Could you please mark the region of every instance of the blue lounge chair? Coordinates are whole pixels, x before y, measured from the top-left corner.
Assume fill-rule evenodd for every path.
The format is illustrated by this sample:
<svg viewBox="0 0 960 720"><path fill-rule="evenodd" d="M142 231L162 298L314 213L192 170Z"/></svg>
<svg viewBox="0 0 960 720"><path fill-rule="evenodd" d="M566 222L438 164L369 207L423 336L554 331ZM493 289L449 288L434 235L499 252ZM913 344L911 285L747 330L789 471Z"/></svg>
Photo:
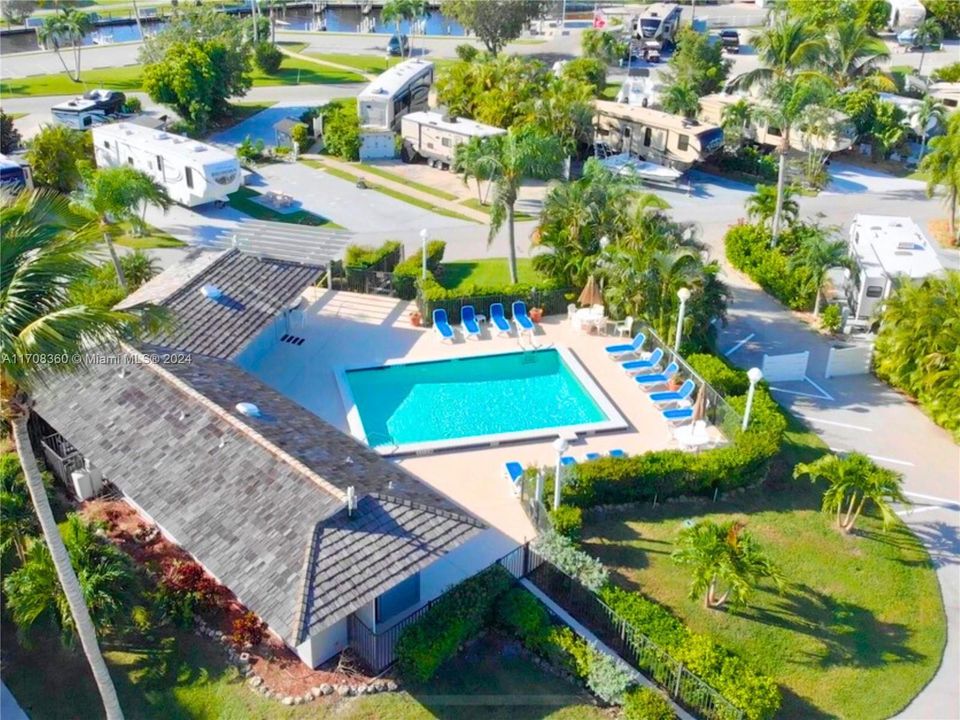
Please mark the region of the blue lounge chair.
<svg viewBox="0 0 960 720"><path fill-rule="evenodd" d="M438 308L433 310L433 323L435 331L439 334L441 341L448 341L453 343L455 337L453 329L449 324L446 312L443 308Z"/></svg>
<svg viewBox="0 0 960 720"><path fill-rule="evenodd" d="M502 303L493 303L490 307L490 320L492 325L498 334L510 336L510 326L504 314L504 308Z"/></svg>
<svg viewBox="0 0 960 720"><path fill-rule="evenodd" d="M679 368L676 362L672 362L660 373L653 372L634 376L634 381L643 388L648 390L652 388L666 383L678 372Z"/></svg>
<svg viewBox="0 0 960 720"><path fill-rule="evenodd" d="M609 451L608 455L613 458L623 458L628 455L621 449L613 449Z"/></svg>
<svg viewBox="0 0 960 720"><path fill-rule="evenodd" d="M521 464L515 461L511 461L504 464L504 475L512 484L516 485L523 476L524 470Z"/></svg>
<svg viewBox="0 0 960 720"><path fill-rule="evenodd" d="M632 342L628 344L619 344L607 346L605 351L611 359L618 360L623 356L630 355L636 355L642 352L642 347L645 341L645 337L644 333L638 333L634 338Z"/></svg>
<svg viewBox="0 0 960 720"><path fill-rule="evenodd" d="M566 467L576 465L577 461L571 456L561 456L560 462L562 466Z"/></svg>
<svg viewBox="0 0 960 720"><path fill-rule="evenodd" d="M683 408L673 408L661 411L662 417L669 422L674 423L680 423L684 421L692 419L693 415L693 409L688 407Z"/></svg>
<svg viewBox="0 0 960 720"><path fill-rule="evenodd" d="M644 360L635 360L621 363L621 368L629 374L633 374L639 372L652 370L657 367L663 358L664 354L663 350L658 347L653 351L648 359Z"/></svg>
<svg viewBox="0 0 960 720"><path fill-rule="evenodd" d="M589 461L599 459L601 456L601 454L597 452L587 452L584 457L585 461Z"/></svg>
<svg viewBox="0 0 960 720"><path fill-rule="evenodd" d="M461 313L461 323L465 338L473 337L480 340L480 327L476 317L475 310L472 305L462 306Z"/></svg>
<svg viewBox="0 0 960 720"><path fill-rule="evenodd" d="M678 402L688 399L695 389L695 384L693 380L687 379L678 391L667 391L651 393L647 396L653 402L657 404L662 404L674 402Z"/></svg>
<svg viewBox="0 0 960 720"><path fill-rule="evenodd" d="M522 301L514 301L512 305L513 321L516 326L518 333L526 332L532 335L535 327L534 324L527 314L525 303Z"/></svg>

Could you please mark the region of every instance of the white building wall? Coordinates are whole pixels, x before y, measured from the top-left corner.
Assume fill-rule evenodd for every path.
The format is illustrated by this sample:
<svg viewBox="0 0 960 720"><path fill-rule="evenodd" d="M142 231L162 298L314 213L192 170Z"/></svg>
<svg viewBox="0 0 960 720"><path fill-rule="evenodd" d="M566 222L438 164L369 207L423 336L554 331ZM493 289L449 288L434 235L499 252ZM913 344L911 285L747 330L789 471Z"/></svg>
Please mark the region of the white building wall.
<svg viewBox="0 0 960 720"><path fill-rule="evenodd" d="M387 159L396 157L395 134L391 131L362 129L361 134L361 146L359 152L359 156L361 160L379 159Z"/></svg>
<svg viewBox="0 0 960 720"><path fill-rule="evenodd" d="M296 652L303 662L309 666L315 668L347 647L347 620L345 618L332 626L312 635L303 643L296 648Z"/></svg>

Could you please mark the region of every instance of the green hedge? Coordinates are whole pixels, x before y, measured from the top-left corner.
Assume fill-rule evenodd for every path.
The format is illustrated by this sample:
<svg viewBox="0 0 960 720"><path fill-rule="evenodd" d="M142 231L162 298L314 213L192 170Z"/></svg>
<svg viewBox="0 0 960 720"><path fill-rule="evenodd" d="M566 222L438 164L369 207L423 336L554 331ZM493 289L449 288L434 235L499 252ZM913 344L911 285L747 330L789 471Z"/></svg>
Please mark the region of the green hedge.
<svg viewBox="0 0 960 720"><path fill-rule="evenodd" d="M727 258L732 266L746 273L766 291L794 310L808 310L813 307L814 297L808 275L803 272L790 270L788 266L790 253L798 246L801 237L808 227L801 223L783 233L778 246L772 247L771 231L763 225L742 223L729 228L724 240Z"/></svg>
<svg viewBox="0 0 960 720"><path fill-rule="evenodd" d="M445 308L451 322L459 322L461 308L465 305L472 305L478 314L489 316L490 305L497 302L503 304L506 316L510 318L512 302L519 300L525 302L528 308L539 307L543 309L545 315L564 313L570 301L568 297L569 290L560 288L550 281L546 281L536 284L517 283L498 286L482 286L470 285L453 289L444 288L434 276L430 275L421 285L420 295L421 311L425 318L431 317L434 308Z"/></svg>
<svg viewBox="0 0 960 720"><path fill-rule="evenodd" d="M582 527L583 523L582 512L580 508L567 505L561 505L557 508L549 511L550 525L554 531L561 535L566 537L573 541L579 541L581 537Z"/></svg>
<svg viewBox="0 0 960 720"><path fill-rule="evenodd" d="M345 255L344 266L348 268L371 269L389 272L393 270L400 261L402 250L402 242L394 240L388 240L377 248L362 245L352 244L347 247Z"/></svg>
<svg viewBox="0 0 960 720"><path fill-rule="evenodd" d="M626 696L624 704L623 714L624 720L675 720L676 716L668 700L659 692L647 687L639 687L629 692Z"/></svg>
<svg viewBox="0 0 960 720"><path fill-rule="evenodd" d="M718 356L710 354L692 354L684 357L686 361L696 373L722 396L727 397L746 394L749 387L749 380L745 371L734 367Z"/></svg>
<svg viewBox="0 0 960 720"><path fill-rule="evenodd" d="M575 466L570 479L563 489L564 502L582 508L604 505L648 501L683 495L710 495L717 489L723 491L756 483L764 477L769 463L779 450L786 427L786 419L776 403L762 386L755 393L750 426L747 431L736 431L731 443L719 448L695 454L678 450L655 451L625 458L602 458ZM746 403L745 395L728 398L731 408L742 414Z"/></svg>
<svg viewBox="0 0 960 720"><path fill-rule="evenodd" d="M750 178L768 182L776 181L778 173L778 158L773 154L765 154L752 146L746 145L733 152L725 150L709 161L724 174L746 176Z"/></svg>
<svg viewBox="0 0 960 720"><path fill-rule="evenodd" d="M422 682L428 681L445 661L455 655L460 645L475 636L489 622L496 600L509 589L513 582L513 577L500 566L496 565L460 583L447 593L416 623L409 626L402 631L396 646L396 654L400 671L404 676L412 680Z"/></svg>
<svg viewBox="0 0 960 720"><path fill-rule="evenodd" d="M422 250L418 250L405 260L396 265L393 271L393 285L398 297L405 300L414 300L417 296L417 282L422 273ZM427 277L426 282L430 282L443 259L445 251L445 242L440 240L434 240L427 243Z"/></svg>

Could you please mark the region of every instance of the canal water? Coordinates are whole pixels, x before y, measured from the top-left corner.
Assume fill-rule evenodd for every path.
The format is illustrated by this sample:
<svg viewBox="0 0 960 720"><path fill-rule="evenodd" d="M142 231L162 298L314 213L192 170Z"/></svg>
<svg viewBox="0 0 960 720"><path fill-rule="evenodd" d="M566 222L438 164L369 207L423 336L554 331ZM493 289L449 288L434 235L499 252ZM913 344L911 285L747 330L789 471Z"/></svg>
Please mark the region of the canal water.
<svg viewBox="0 0 960 720"><path fill-rule="evenodd" d="M359 8L329 8L316 16L310 8L291 8L285 13L277 13L277 31L307 31L356 32L393 34L397 26L392 22L388 24L381 21L379 8L364 15ZM419 23L412 33L411 22L401 22L400 31L407 34L465 36L464 28L453 19L446 16L438 9L433 9L429 17ZM83 41L83 45L98 45L141 40L136 23L131 19L129 23L101 26L86 34ZM34 31L23 33L4 35L0 44L0 55L40 50ZM144 31L148 36L160 30L165 23L143 21Z"/></svg>

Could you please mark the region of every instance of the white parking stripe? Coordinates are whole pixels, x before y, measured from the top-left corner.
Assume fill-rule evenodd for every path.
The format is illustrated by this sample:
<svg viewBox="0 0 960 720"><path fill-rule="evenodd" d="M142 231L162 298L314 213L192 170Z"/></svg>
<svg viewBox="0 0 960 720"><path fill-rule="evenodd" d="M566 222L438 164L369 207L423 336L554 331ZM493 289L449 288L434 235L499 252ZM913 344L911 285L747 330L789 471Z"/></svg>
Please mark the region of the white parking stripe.
<svg viewBox="0 0 960 720"><path fill-rule="evenodd" d="M894 513L900 517L905 517L933 510L940 510L945 509L939 505L933 505L931 506L925 506L920 508L916 508L897 511Z"/></svg>
<svg viewBox="0 0 960 720"><path fill-rule="evenodd" d="M816 388L820 392L824 395L826 399L832 401L835 399L828 392L810 378L805 376L805 380Z"/></svg>
<svg viewBox="0 0 960 720"><path fill-rule="evenodd" d="M774 386L770 386L770 390L798 396L812 398L821 400L825 398L821 395L817 394L807 393L796 391L780 388Z"/></svg>
<svg viewBox="0 0 960 720"><path fill-rule="evenodd" d="M873 432L872 428L822 419L813 416L805 415L801 415L802 418L808 421L818 423L848 428L865 432Z"/></svg>
<svg viewBox="0 0 960 720"><path fill-rule="evenodd" d="M954 500L918 493L905 491L904 494L906 496L939 503L943 506L956 508L960 509L960 502Z"/></svg>
<svg viewBox="0 0 960 720"><path fill-rule="evenodd" d="M729 356L735 352L754 337L756 333L750 333L750 334L738 342L724 353L724 357Z"/></svg>
<svg viewBox="0 0 960 720"><path fill-rule="evenodd" d="M869 454L866 456L874 460L911 467L915 467L915 463ZM832 447L831 450L836 453L848 453L853 451Z"/></svg>

